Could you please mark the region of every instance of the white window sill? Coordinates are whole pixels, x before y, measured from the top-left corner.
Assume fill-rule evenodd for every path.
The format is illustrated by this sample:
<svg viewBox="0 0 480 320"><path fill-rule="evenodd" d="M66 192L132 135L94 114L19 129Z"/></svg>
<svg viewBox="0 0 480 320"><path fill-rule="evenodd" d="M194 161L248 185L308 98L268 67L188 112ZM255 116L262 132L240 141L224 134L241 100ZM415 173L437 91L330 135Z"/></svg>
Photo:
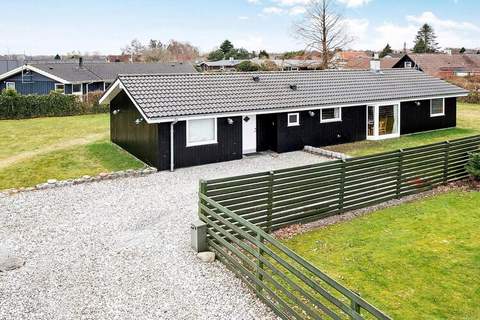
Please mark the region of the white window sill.
<svg viewBox="0 0 480 320"><path fill-rule="evenodd" d="M328 123L337 122L341 122L342 120L343 119L335 118L337 119L333 119L321 120L320 123Z"/></svg>
<svg viewBox="0 0 480 320"><path fill-rule="evenodd" d="M215 140L210 140L212 141L206 141L198 142L188 143L187 141L186 147L193 147L197 146L208 145L216 144L219 142Z"/></svg>
<svg viewBox="0 0 480 320"><path fill-rule="evenodd" d="M395 138L399 138L400 136L400 134L387 134L389 135L373 136L367 136L367 140L371 140L375 141L389 139Z"/></svg>
<svg viewBox="0 0 480 320"><path fill-rule="evenodd" d="M441 113L443 114L430 114L430 117L440 117L445 116L445 113Z"/></svg>
<svg viewBox="0 0 480 320"><path fill-rule="evenodd" d="M301 125L298 123L296 124L288 124L287 127L296 127Z"/></svg>

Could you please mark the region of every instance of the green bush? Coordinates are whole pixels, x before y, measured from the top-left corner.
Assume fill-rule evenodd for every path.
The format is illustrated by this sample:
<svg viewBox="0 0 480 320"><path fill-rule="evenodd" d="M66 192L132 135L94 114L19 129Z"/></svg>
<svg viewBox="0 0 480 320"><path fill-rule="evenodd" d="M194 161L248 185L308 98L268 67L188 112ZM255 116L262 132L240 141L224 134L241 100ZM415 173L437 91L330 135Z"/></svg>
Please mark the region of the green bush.
<svg viewBox="0 0 480 320"><path fill-rule="evenodd" d="M236 66L236 70L242 72L260 71L260 66L257 64L250 61L244 61L242 62Z"/></svg>
<svg viewBox="0 0 480 320"><path fill-rule="evenodd" d="M478 151L470 154L469 161L466 167L467 172L476 180L480 181L480 151Z"/></svg>
<svg viewBox="0 0 480 320"><path fill-rule="evenodd" d="M23 95L19 94L14 90L4 90L0 95L0 119L21 119L41 117L63 116L87 114L100 113L108 112L108 106L98 104L98 100L100 96L97 92L95 97L82 102L77 96L67 95L52 91L49 95Z"/></svg>

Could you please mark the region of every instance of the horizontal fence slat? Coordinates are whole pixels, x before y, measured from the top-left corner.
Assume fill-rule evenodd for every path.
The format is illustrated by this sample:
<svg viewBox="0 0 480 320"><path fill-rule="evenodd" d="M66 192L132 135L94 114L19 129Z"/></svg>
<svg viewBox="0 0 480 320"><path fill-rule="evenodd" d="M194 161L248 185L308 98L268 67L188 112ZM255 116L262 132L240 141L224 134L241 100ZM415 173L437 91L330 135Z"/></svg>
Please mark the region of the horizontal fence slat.
<svg viewBox="0 0 480 320"><path fill-rule="evenodd" d="M208 226L208 244L219 253L219 258L237 274L268 305L282 318L322 318L326 316L335 319L342 319L346 316L358 320L372 317L378 319L390 319L387 315L325 274L276 240L266 232L297 223L304 223L350 210L363 208L401 197L426 191L443 184L468 177L465 166L468 162L469 154L480 149L480 135L366 156L233 177L202 181L199 196L199 216ZM368 313L365 317L356 312L351 304L360 306L361 310ZM262 236L259 241L255 235ZM334 295L328 290L335 290ZM321 281L321 287L316 281Z"/></svg>

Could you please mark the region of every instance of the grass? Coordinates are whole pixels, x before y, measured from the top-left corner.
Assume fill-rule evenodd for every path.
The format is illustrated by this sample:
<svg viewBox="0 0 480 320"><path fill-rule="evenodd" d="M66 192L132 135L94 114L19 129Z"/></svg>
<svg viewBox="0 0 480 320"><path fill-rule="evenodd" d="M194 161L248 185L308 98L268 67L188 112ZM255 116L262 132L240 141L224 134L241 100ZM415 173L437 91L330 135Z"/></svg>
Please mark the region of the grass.
<svg viewBox="0 0 480 320"><path fill-rule="evenodd" d="M88 175L92 176L104 172L142 168L144 164L113 144L108 141L109 129L109 117L107 113L97 115L75 116L70 117L30 119L26 120L0 121L0 164L0 190L11 188L27 187L42 183L49 179L64 180Z"/></svg>
<svg viewBox="0 0 480 320"><path fill-rule="evenodd" d="M347 154L351 156L362 156L371 154L397 150L397 149L413 147L421 145L456 139L476 134L480 134L480 105L472 104L465 104L459 103L457 114L457 127L449 129L406 135L398 138L380 141L363 141L338 145L327 147L327 149Z"/></svg>
<svg viewBox="0 0 480 320"><path fill-rule="evenodd" d="M97 115L92 115L61 117L40 118L21 120L4 120L0 121L0 160L25 152L40 150L48 146L55 144L65 143L73 139L78 139L93 135L104 139L108 137L109 131L109 114L99 114Z"/></svg>
<svg viewBox="0 0 480 320"><path fill-rule="evenodd" d="M480 233L480 192L454 191L421 200L381 210L360 218L301 234L283 242L289 247L325 272L362 296L395 319L480 319Z"/></svg>

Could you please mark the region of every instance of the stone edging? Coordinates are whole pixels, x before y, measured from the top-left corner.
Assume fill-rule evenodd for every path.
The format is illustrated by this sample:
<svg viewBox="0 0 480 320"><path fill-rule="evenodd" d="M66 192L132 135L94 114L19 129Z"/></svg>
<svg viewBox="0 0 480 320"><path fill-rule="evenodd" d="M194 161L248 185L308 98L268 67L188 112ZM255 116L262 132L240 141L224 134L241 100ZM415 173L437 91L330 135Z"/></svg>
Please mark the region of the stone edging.
<svg viewBox="0 0 480 320"><path fill-rule="evenodd" d="M309 146L305 146L304 148L304 152L305 152L322 156L330 158L343 160L346 159L351 158L351 157L345 154L328 150L316 147Z"/></svg>
<svg viewBox="0 0 480 320"><path fill-rule="evenodd" d="M29 187L15 188L3 190L0 191L0 195L10 195L22 192L26 192L40 190L49 189L59 187L82 184L84 183L95 182L104 180L108 180L126 177L145 176L157 172L157 169L152 167L145 167L145 168L134 170L135 169L130 169L123 171L119 171L107 173L103 172L95 176L90 176L86 175L82 177L74 179L63 180L49 179L47 182L39 184L33 187Z"/></svg>

